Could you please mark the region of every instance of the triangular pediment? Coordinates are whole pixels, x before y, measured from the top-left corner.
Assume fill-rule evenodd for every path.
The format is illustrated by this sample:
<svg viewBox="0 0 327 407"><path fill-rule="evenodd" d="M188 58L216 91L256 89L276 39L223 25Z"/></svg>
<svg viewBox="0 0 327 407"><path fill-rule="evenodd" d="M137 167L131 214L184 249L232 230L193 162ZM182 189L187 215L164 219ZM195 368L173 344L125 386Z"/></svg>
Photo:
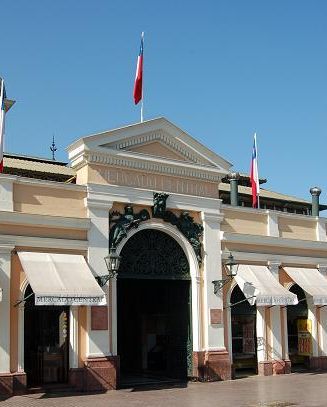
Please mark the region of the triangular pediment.
<svg viewBox="0 0 327 407"><path fill-rule="evenodd" d="M158 168L158 173L162 170L173 173L175 167L178 174L192 174L196 177L201 178L201 174L206 174L202 178L216 180L226 175L232 167L230 163L209 149L165 118L159 118L144 122L81 138L67 148L73 167L81 166L85 160L95 160L104 164L115 163L136 168Z"/></svg>
<svg viewBox="0 0 327 407"><path fill-rule="evenodd" d="M126 149L128 151L132 151L141 154L160 157L170 159L182 161L186 162L188 161L184 155L171 149L166 145L160 141L156 141L133 146Z"/></svg>

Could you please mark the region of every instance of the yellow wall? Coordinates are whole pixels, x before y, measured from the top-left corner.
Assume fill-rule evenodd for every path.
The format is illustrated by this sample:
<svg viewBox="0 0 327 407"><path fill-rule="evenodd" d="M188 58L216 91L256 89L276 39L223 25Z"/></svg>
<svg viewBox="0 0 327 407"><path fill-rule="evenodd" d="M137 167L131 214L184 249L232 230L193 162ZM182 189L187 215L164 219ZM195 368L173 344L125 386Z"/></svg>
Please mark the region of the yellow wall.
<svg viewBox="0 0 327 407"><path fill-rule="evenodd" d="M316 240L316 234L315 230L316 222L313 220L308 220L308 218L300 219L292 219L292 217L284 217L280 216L278 221L280 237L285 238L289 238L307 240Z"/></svg>
<svg viewBox="0 0 327 407"><path fill-rule="evenodd" d="M82 218L86 218L86 210L84 206L84 199L86 196L86 192L77 191L65 189L46 187L42 187L39 185L30 185L14 184L13 196L14 198L14 211L35 214L61 216Z"/></svg>
<svg viewBox="0 0 327 407"><path fill-rule="evenodd" d="M221 225L221 229L226 232L233 233L249 234L258 235L267 235L267 218L266 214L255 213L252 211L247 212L235 211L224 209L224 219Z"/></svg>

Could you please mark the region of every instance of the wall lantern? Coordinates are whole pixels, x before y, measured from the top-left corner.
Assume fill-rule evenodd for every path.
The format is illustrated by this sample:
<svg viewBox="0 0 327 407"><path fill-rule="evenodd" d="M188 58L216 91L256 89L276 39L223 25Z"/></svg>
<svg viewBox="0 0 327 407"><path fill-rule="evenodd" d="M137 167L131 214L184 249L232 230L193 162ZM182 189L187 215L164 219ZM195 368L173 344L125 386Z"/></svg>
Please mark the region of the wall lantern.
<svg viewBox="0 0 327 407"><path fill-rule="evenodd" d="M231 281L237 274L239 264L236 262L231 252L230 253L227 260L223 262L226 267L227 271L226 270L227 278L222 279L220 280L216 280L212 281L212 282L214 286L214 294L216 294L217 295L224 285Z"/></svg>
<svg viewBox="0 0 327 407"><path fill-rule="evenodd" d="M110 248L108 254L104 259L105 262L107 267L108 273L107 275L97 276L96 277L98 284L102 287L111 279L115 278L119 269L121 258L116 252L116 248Z"/></svg>

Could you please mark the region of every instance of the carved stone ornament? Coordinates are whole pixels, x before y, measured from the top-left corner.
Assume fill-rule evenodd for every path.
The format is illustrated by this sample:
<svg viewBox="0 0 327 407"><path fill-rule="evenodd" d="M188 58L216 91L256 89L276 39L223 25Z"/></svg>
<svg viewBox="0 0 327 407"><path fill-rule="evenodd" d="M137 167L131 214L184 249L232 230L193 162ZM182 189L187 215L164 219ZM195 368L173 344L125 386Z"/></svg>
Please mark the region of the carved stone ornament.
<svg viewBox="0 0 327 407"><path fill-rule="evenodd" d="M112 248L117 248L118 244L122 241L122 239L127 237L128 231L133 228L137 228L141 222L150 219L150 213L145 209L141 210L138 214L134 214L132 206L128 205L124 209L124 214L120 214L119 212L115 211L110 214L110 223L113 223L109 236L109 240Z"/></svg>
<svg viewBox="0 0 327 407"><path fill-rule="evenodd" d="M177 227L177 228L186 238L194 249L199 265L202 261L202 247L200 239L203 233L203 226L200 224L195 222L192 216L186 211L182 212L180 216L176 216L173 212L166 210L166 202L169 195L165 193L161 193L153 192L153 204L152 211L153 217L163 219L163 221L167 222ZM138 214L134 214L133 207L127 204L124 209L124 214L122 214L117 211L111 212L109 220L112 225L109 235L110 247L115 249L123 239L127 237L128 231L134 228L137 228L141 222L150 219L150 213L145 209L141 210Z"/></svg>
<svg viewBox="0 0 327 407"><path fill-rule="evenodd" d="M202 261L202 249L200 239L203 233L203 227L201 224L194 222L194 218L190 216L189 212L184 212L178 217L172 212L166 210L166 202L169 195L165 193L158 193L154 192L153 197L153 216L162 219L166 222L168 222L177 227L181 233L185 236L192 246L195 252L199 265Z"/></svg>

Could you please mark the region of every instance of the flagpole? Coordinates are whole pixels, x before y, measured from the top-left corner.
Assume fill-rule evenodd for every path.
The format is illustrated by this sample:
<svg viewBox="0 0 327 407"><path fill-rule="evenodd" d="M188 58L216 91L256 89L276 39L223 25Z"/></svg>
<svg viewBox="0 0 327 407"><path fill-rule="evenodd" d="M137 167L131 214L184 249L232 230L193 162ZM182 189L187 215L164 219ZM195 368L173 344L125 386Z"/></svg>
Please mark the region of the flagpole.
<svg viewBox="0 0 327 407"><path fill-rule="evenodd" d="M144 95L144 90L143 92L144 85L143 87L144 79L144 58L142 55L142 91L141 108L141 124L143 121L143 111L144 105L143 106ZM141 38L142 36L143 48L143 55L144 53L144 33L142 30Z"/></svg>
<svg viewBox="0 0 327 407"><path fill-rule="evenodd" d="M258 176L258 184L257 201L257 209L260 209L260 197L259 199L260 186L259 173ZM258 169L258 153L257 142L256 133L255 131L254 138L255 138L256 152L257 169L257 173L259 172Z"/></svg>

